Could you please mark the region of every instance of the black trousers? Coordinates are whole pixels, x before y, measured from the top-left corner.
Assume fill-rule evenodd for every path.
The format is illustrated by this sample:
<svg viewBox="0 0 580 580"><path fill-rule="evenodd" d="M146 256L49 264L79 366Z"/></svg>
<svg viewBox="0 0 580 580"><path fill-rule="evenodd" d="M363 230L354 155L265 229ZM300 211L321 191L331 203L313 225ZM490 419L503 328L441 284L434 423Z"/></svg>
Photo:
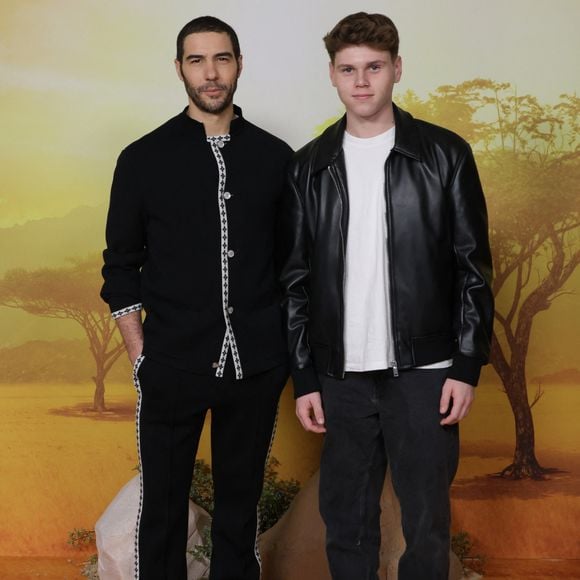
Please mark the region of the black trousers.
<svg viewBox="0 0 580 580"><path fill-rule="evenodd" d="M380 500L387 464L390 463L394 489L400 502L403 532L406 542L406 549L399 563L398 580L447 580L449 567L450 529L449 487L456 473L458 462L458 426L441 427L439 408L441 390L447 374L446 369L415 370L401 371L399 377L393 377L386 371L347 373L344 380L321 376L323 401L327 427L321 461L320 478L320 510L327 529L327 555L333 580L376 580L379 565L380 531Z"/></svg>
<svg viewBox="0 0 580 580"><path fill-rule="evenodd" d="M214 485L214 511L212 523L212 551L210 580L257 580L260 576L260 558L256 547L257 525L257 505L263 485L264 468L272 438L280 393L289 375L285 365L245 379L237 380L232 376L221 378L191 374L165 366L147 358L141 362L135 375L135 382L139 392L137 415L137 431L141 470L141 497L135 547L135 578L142 580L187 580L186 549L188 522L188 499L197 449L207 411L211 409L212 470Z"/></svg>

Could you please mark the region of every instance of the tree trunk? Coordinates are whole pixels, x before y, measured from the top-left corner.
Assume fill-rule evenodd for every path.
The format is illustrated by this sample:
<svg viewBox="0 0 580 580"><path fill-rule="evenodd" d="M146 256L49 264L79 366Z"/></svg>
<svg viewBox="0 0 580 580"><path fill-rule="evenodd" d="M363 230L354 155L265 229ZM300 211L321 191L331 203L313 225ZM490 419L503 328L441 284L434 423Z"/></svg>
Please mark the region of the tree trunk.
<svg viewBox="0 0 580 580"><path fill-rule="evenodd" d="M512 464L502 470L501 476L506 478L517 479L529 478L536 479L543 479L545 471L539 464L535 455L535 437L533 420L527 392L527 382L523 369L515 367L510 374L509 384L505 385L508 397L515 419L515 425L516 445Z"/></svg>
<svg viewBox="0 0 580 580"><path fill-rule="evenodd" d="M106 410L105 403L105 372L103 362L99 356L95 359L96 365L96 373L92 378L95 384L95 389L93 399L93 411L102 412Z"/></svg>

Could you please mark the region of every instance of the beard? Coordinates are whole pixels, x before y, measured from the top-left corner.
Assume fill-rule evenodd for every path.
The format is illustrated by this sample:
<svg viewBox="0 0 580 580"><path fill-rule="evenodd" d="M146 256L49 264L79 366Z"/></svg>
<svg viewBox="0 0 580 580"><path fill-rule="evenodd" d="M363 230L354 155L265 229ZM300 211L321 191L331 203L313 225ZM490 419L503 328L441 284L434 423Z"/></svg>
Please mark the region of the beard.
<svg viewBox="0 0 580 580"><path fill-rule="evenodd" d="M215 114L219 114L226 110L233 102L233 96L237 88L237 79L230 85L214 82L208 82L203 85L195 87L184 79L184 84L187 94L198 109L206 113ZM223 91L221 98L210 98L205 95L206 90L218 88Z"/></svg>

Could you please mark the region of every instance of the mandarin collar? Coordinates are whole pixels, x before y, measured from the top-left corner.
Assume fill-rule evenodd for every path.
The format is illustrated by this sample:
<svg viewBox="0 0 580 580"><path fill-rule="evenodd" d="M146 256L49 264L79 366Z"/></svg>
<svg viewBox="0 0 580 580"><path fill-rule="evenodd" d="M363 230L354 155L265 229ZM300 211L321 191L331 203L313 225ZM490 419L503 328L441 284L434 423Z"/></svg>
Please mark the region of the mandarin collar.
<svg viewBox="0 0 580 580"><path fill-rule="evenodd" d="M185 107L178 117L180 120L185 130L192 131L201 136L205 136L205 131L203 123L191 118L187 113L189 107ZM242 113L242 109L238 106L234 104L234 112L235 118L231 120L229 134L234 135L238 134L242 129L245 123L245 120Z"/></svg>

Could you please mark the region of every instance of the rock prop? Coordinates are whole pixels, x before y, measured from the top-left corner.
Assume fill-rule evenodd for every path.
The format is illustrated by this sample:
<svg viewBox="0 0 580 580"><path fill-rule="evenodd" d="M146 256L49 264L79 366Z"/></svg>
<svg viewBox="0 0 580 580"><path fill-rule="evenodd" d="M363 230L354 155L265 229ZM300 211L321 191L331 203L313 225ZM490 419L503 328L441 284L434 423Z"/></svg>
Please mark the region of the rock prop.
<svg viewBox="0 0 580 580"><path fill-rule="evenodd" d="M318 511L318 492L319 476L317 472L298 494L288 510L276 525L262 535L259 543L262 560L264 580L331 580L325 553L324 525ZM382 544L381 544L379 577L396 580L398 561L404 550L405 546L400 520L400 507L393 489L389 472L381 500L382 515L381 520ZM462 567L457 557L451 552L449 580L459 580L463 577Z"/></svg>
<svg viewBox="0 0 580 580"><path fill-rule="evenodd" d="M136 476L125 485L109 505L96 524L95 528L98 553L98 572L100 580L132 580L134 576L134 542L139 500L139 476ZM210 517L206 511L190 501L189 510L188 542L187 547L188 580L202 580L208 576L209 562L198 562L189 552L202 543L202 532L210 523Z"/></svg>

